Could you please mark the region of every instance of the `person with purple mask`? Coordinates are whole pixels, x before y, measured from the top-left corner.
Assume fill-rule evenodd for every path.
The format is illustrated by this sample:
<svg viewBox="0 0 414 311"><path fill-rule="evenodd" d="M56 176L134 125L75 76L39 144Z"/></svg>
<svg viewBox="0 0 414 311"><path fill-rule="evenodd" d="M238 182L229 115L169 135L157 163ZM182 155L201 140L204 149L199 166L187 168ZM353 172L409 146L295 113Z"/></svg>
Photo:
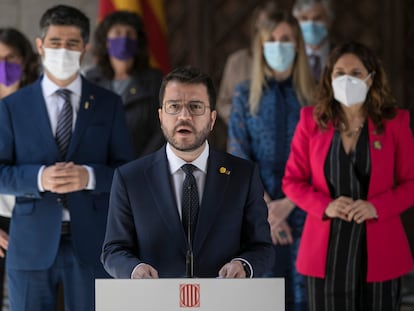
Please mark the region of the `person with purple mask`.
<svg viewBox="0 0 414 311"><path fill-rule="evenodd" d="M115 11L105 17L96 29L93 51L96 65L86 72L86 77L97 84L115 92L122 97L128 126L132 141L136 158L151 153L159 148L165 141L163 137L157 117L158 99L158 93L162 77L161 71L150 67L147 37L141 17L134 13L125 11Z"/></svg>
<svg viewBox="0 0 414 311"><path fill-rule="evenodd" d="M88 81L80 73L81 64L89 46L90 20L83 12L73 6L57 5L46 9L40 19L38 33L35 42L44 73L33 83L0 100L0 193L15 195L15 201L10 226L6 263L7 280L10 311L56 311L60 288L65 311L95 311L95 279L109 277L99 260L108 213L109 194L114 168L133 159L133 153L120 96Z"/></svg>
<svg viewBox="0 0 414 311"><path fill-rule="evenodd" d="M35 53L32 46L26 37L18 30L11 28L0 28L0 99L12 94L20 88L35 81L38 77L39 73L39 62L38 57Z"/></svg>
<svg viewBox="0 0 414 311"><path fill-rule="evenodd" d="M5 97L13 93L22 87L33 82L37 79L39 72L39 60L27 38L19 31L13 28L0 28L0 99ZM11 215L15 200L15 197L11 195L0 195L0 306L3 306L3 300L5 272L5 251L7 250L9 237L8 234Z"/></svg>

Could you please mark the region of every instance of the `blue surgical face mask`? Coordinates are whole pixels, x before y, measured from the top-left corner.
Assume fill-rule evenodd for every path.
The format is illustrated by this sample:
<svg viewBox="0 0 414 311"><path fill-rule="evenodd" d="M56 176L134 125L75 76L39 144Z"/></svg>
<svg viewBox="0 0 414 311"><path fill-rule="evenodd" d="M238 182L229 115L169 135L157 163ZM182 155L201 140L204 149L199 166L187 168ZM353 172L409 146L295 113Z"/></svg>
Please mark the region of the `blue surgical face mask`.
<svg viewBox="0 0 414 311"><path fill-rule="evenodd" d="M308 45L316 45L320 44L325 37L327 37L328 33L326 25L322 22L304 21L305 22L300 22L301 31L304 38L305 43Z"/></svg>
<svg viewBox="0 0 414 311"><path fill-rule="evenodd" d="M276 71L281 72L285 71L292 65L296 55L295 47L292 42L283 42L276 41L272 42L265 42L263 48L263 52L265 60L269 67Z"/></svg>

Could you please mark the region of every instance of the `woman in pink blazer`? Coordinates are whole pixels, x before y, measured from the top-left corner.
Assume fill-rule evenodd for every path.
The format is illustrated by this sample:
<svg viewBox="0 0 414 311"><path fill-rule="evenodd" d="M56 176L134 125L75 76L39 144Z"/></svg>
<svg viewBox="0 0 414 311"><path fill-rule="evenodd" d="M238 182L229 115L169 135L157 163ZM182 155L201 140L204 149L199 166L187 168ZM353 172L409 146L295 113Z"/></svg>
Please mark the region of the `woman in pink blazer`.
<svg viewBox="0 0 414 311"><path fill-rule="evenodd" d="M405 233L399 215L414 204L414 141L409 125L408 111L400 110L392 96L381 64L368 48L358 43L347 43L336 48L331 55L322 78L315 107L302 108L300 120L293 138L290 155L283 180L283 191L295 204L308 212L297 259L297 270L308 277L308 296L310 310L324 311L351 310L395 310L398 303L399 277L413 269L413 261Z"/></svg>

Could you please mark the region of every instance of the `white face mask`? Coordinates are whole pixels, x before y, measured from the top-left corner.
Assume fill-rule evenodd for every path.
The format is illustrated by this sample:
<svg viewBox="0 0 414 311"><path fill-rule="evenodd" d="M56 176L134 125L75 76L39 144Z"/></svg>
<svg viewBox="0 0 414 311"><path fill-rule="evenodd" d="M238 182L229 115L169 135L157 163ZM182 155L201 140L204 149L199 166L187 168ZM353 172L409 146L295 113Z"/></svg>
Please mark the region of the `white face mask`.
<svg viewBox="0 0 414 311"><path fill-rule="evenodd" d="M71 51L64 48L57 49L49 48L43 48L44 52L43 65L46 70L52 75L59 80L66 80L70 78L78 72L80 68L80 62L81 52L77 51Z"/></svg>
<svg viewBox="0 0 414 311"><path fill-rule="evenodd" d="M355 77L348 75L344 75L336 78L332 80L332 85L335 99L344 105L349 107L356 104L362 103L365 101L368 91L368 87L365 81L372 75L370 74L363 80L359 79Z"/></svg>

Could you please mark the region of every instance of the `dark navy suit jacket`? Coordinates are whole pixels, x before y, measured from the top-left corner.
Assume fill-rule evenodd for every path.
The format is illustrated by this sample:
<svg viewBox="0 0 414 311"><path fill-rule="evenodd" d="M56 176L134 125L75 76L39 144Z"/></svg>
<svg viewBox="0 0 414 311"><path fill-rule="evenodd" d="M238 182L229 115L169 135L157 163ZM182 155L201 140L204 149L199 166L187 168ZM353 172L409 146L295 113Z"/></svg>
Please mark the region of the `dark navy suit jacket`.
<svg viewBox="0 0 414 311"><path fill-rule="evenodd" d="M184 277L186 271L185 261L187 249L187 241L179 215L171 181L165 147L155 153L120 167L115 172L111 193L108 222L102 257L105 269L115 278L130 278L134 267L141 262L152 265L158 272L160 277ZM205 186L193 240L194 262L194 272L197 277L217 277L220 269L224 264L237 257L245 259L252 265L254 276L260 276L271 267L274 254L267 219L267 208L263 198L263 188L256 168L252 162L210 149Z"/></svg>
<svg viewBox="0 0 414 311"><path fill-rule="evenodd" d="M16 204L11 221L9 247L7 257L8 269L24 269L28 270L47 269L53 264L59 246L62 217L61 195L49 192L38 192L38 172L42 165L48 166L62 161L52 131L39 79L33 84L0 101L0 192L16 195ZM79 260L85 264L97 266L104 236L108 207L109 192L114 170L118 166L132 159L132 149L120 97L82 79L82 95L76 123L67 156L65 161L72 161L76 164L89 166L93 168L96 178L96 188L92 191L84 190L67 194L67 200L71 218L72 239L75 252Z"/></svg>

